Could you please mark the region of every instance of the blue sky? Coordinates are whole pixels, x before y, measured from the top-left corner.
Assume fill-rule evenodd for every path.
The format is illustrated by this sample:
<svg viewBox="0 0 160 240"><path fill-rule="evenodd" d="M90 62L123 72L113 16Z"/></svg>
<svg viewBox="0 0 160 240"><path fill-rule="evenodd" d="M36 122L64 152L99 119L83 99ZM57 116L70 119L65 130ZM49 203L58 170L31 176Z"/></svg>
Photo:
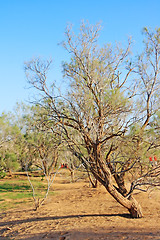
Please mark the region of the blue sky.
<svg viewBox="0 0 160 240"><path fill-rule="evenodd" d="M10 0L0 0L0 112L12 110L17 102L26 101L32 93L32 89L26 89L27 85L23 68L24 62L29 60L33 57L41 56L47 58L52 57L54 61L53 67L53 79L61 81L61 62L67 58L65 50L59 44L64 38L64 33L67 23L72 23L77 30L82 19L87 20L92 24L101 22L103 27L101 34L101 42L105 43L118 41L125 42L128 36L132 36L134 40L134 50L139 51L142 46L142 28L145 26L153 28L160 27L160 0L83 0Z"/></svg>

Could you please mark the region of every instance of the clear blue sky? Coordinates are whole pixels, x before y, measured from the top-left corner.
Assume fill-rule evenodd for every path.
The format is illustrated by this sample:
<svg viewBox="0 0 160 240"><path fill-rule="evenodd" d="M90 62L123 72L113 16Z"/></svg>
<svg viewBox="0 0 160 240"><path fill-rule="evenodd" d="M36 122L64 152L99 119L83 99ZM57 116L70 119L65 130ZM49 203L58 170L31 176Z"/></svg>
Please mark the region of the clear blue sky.
<svg viewBox="0 0 160 240"><path fill-rule="evenodd" d="M72 23L77 29L82 19L87 20L91 23L94 24L101 21L103 28L101 36L101 40L104 42L113 42L117 41L124 42L128 36L132 36L135 41L135 45L137 49L141 48L142 35L141 34L142 28L145 26L153 28L160 27L160 0L73 0L0 0L0 112L12 110L16 103L17 102L27 100L33 90L24 88L27 86L23 69L23 63L33 57L41 56L44 57L52 57L54 60L55 73L53 74L53 78L60 82L61 74L61 63L66 57L66 53L62 47L57 45L60 42L64 39L64 31L67 23Z"/></svg>

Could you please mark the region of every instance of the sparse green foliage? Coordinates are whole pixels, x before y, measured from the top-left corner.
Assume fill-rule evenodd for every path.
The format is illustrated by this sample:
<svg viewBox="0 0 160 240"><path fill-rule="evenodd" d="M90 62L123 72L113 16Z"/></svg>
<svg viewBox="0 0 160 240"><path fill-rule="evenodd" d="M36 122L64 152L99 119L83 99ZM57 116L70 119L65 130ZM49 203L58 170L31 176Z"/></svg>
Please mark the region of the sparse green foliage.
<svg viewBox="0 0 160 240"><path fill-rule="evenodd" d="M153 149L158 149L159 145L155 146L155 137L156 129L151 124L159 108L159 92L160 88L159 73L160 47L159 43L160 33L158 29L154 32L144 28L145 38L145 49L135 62L131 61L130 56L130 48L131 42L129 39L127 47L123 48L118 44L114 47L108 44L102 47L98 46L98 41L100 25L90 25L83 22L80 27L79 35L75 35L70 25L65 32L66 39L62 44L65 49L70 55L70 61L63 63L64 78L68 81L68 93L64 96L54 91L55 83L52 88L47 86L47 77L48 65L43 62L34 60L27 63L25 69L28 80L34 87L40 91L42 98L38 101L47 111L49 118L49 123L53 122L62 128L61 135L66 145L73 155L79 159L87 170L91 172L93 175L117 201L127 208L133 217L142 217L141 209L139 205L133 197L133 190L138 189L144 191L150 186L159 186L159 164L156 166L152 166L147 163L148 153L153 153ZM131 180L130 191L125 187L125 177L126 173L131 175ZM41 70L38 66L43 66Z"/></svg>
<svg viewBox="0 0 160 240"><path fill-rule="evenodd" d="M11 126L6 115L2 115L0 122L4 129L0 131L0 144L1 168L13 168L14 163L19 162L23 170L27 167L35 166L42 169L45 176L49 177L53 169L57 164L59 156L70 165L70 169L74 170L75 157L78 164L80 163L90 175L94 176L119 203L128 209L132 217L142 217L141 208L133 197L134 190L146 191L151 187L160 187L160 164L159 159L153 162L149 162L149 157L160 154L160 143L159 139L160 119L159 107L160 99L160 78L159 74L160 62L160 29L152 30L144 28L144 51L134 61L130 57L130 47L132 43L129 39L125 48L119 44L99 46L98 40L101 27L97 25L91 25L83 22L77 35L73 32L72 27L68 26L65 32L65 41L61 44L70 56L70 60L62 64L64 78L69 85L64 96L53 81L50 87L47 82L47 74L51 65L51 60L34 59L25 63L25 72L29 83L39 91L40 97L32 107L23 105L16 110L20 113ZM130 190L125 185L126 175L130 181ZM8 149L13 150L8 153Z"/></svg>

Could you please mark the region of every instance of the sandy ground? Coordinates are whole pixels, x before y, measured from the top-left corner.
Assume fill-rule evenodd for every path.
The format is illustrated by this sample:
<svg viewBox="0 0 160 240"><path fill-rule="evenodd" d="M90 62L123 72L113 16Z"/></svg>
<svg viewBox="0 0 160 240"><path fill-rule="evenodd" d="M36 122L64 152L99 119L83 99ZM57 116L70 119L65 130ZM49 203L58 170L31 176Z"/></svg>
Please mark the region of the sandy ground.
<svg viewBox="0 0 160 240"><path fill-rule="evenodd" d="M98 240L127 239L144 240L153 239L157 240L160 239L160 193L156 192L153 192L150 197L145 193L137 194L136 199L141 203L143 210L144 218L140 219L131 219L126 209L120 206L106 191L102 185L95 189L90 188L87 181L80 181L73 183L66 182L62 174L58 176L53 184L55 195L48 197L44 205L37 211L33 211L33 208L26 206L22 206L18 209L13 210L0 213L0 240L7 239L32 239L37 240L41 239L70 240Z"/></svg>

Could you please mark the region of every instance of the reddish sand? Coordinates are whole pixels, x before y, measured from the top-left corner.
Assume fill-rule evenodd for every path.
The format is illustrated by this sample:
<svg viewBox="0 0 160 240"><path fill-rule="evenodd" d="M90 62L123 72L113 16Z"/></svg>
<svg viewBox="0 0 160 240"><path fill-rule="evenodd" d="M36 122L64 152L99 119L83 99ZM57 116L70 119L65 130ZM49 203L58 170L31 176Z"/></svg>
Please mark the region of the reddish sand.
<svg viewBox="0 0 160 240"><path fill-rule="evenodd" d="M141 193L135 196L143 208L144 218L140 219L131 219L126 209L119 205L106 191L102 185L95 189L90 188L88 182L85 180L72 183L67 182L62 173L56 179L52 187L56 194L48 197L44 205L37 211L33 211L33 208L27 206L21 206L20 208L0 213L0 239L32 239L37 240L41 239L64 240L107 240L128 239L143 240L152 239L156 240L160 239L160 193L154 192L149 196L145 193Z"/></svg>

